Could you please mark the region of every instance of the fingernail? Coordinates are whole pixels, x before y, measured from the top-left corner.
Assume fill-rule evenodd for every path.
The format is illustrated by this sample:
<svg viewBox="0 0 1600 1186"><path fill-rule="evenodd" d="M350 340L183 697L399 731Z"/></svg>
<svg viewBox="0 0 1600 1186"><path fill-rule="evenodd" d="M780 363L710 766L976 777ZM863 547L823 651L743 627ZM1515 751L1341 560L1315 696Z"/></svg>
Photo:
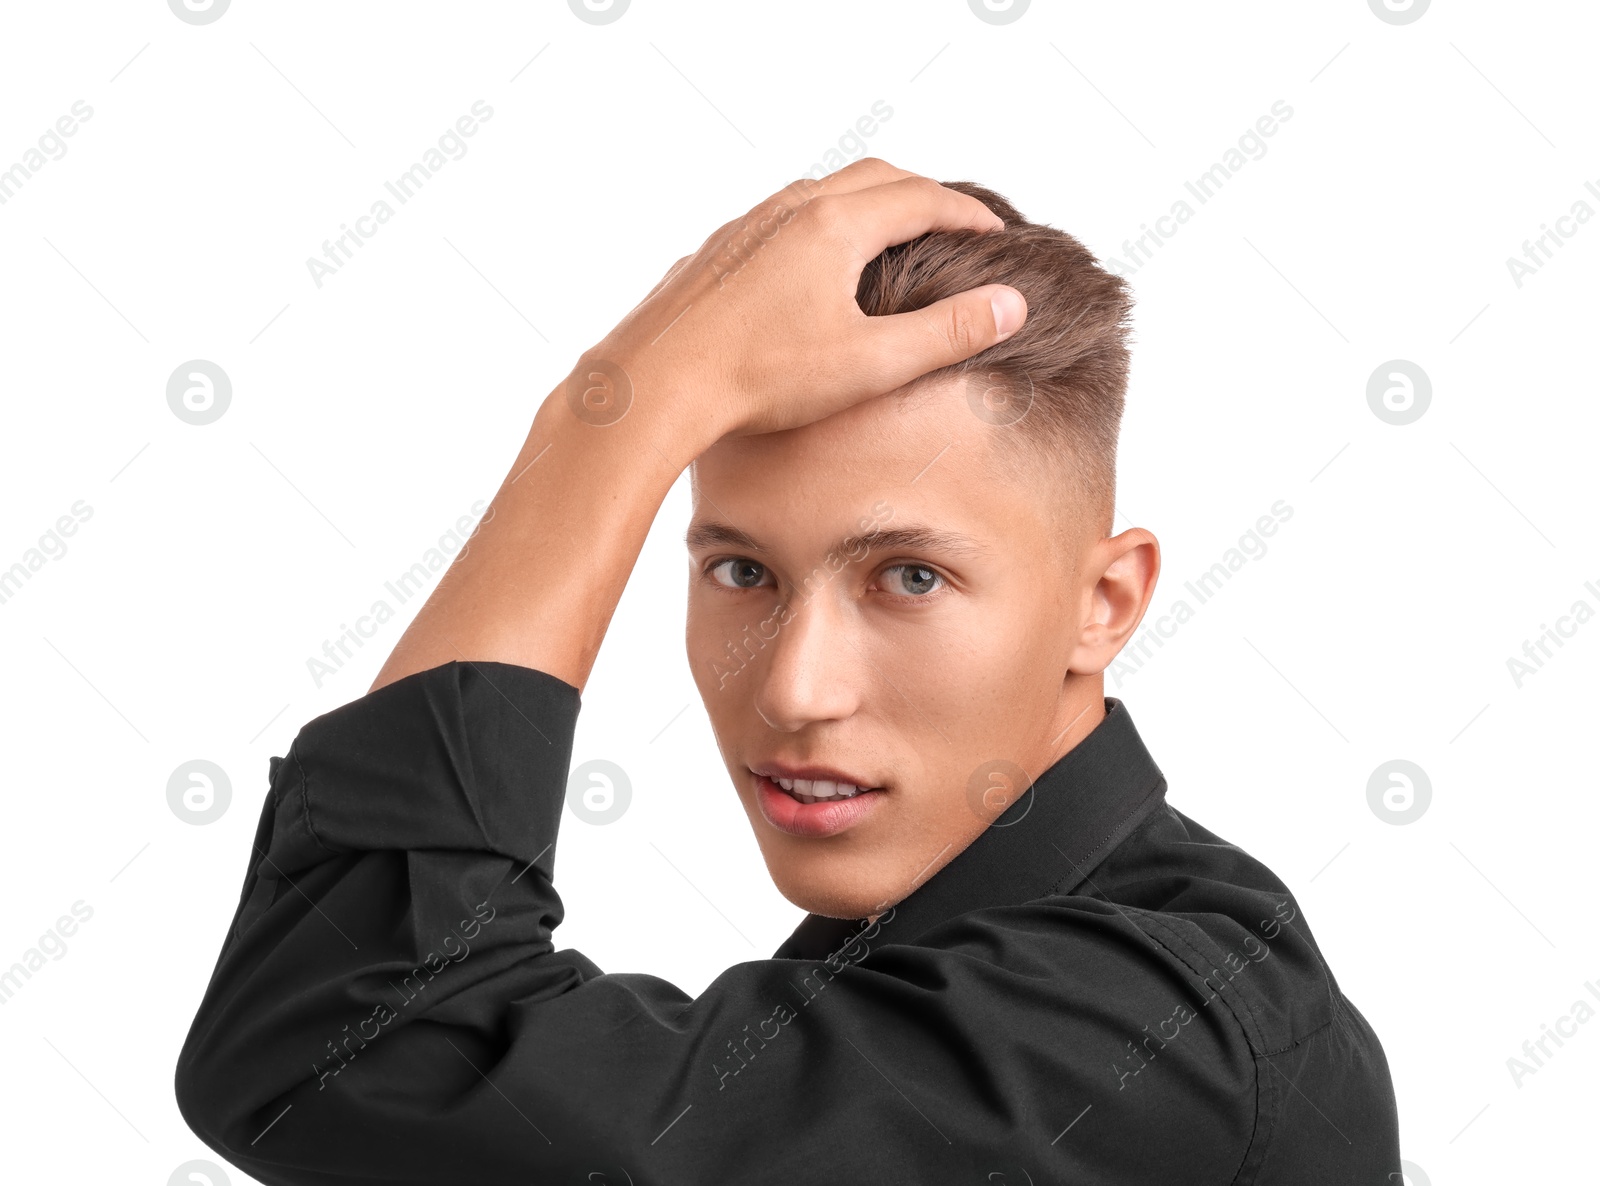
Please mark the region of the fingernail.
<svg viewBox="0 0 1600 1186"><path fill-rule="evenodd" d="M991 305L998 334L998 340L1008 337L1018 329L1025 319L1026 305L1020 294L1014 289L1004 288L996 291L991 298Z"/></svg>

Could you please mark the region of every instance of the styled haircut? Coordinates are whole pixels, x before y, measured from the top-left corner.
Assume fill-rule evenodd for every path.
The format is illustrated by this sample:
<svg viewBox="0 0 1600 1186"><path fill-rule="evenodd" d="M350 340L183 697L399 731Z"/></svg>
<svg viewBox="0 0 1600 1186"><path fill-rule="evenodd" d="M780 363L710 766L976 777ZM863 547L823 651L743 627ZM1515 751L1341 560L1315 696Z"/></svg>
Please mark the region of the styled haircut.
<svg viewBox="0 0 1600 1186"><path fill-rule="evenodd" d="M867 264L858 283L857 302L869 317L904 313L983 284L1003 283L1020 290L1028 304L1027 320L1014 335L955 365L930 372L909 386L909 392L952 376L964 380L976 414L997 427L994 438L1003 458L1017 465L1042 457L1079 505L1076 513L1109 534L1115 498L1117 443L1128 377L1131 293L1125 280L1103 269L1085 246L1065 231L1026 220L1004 196L974 182L956 181L940 183L984 202L1005 224L997 231L937 231L888 248Z"/></svg>

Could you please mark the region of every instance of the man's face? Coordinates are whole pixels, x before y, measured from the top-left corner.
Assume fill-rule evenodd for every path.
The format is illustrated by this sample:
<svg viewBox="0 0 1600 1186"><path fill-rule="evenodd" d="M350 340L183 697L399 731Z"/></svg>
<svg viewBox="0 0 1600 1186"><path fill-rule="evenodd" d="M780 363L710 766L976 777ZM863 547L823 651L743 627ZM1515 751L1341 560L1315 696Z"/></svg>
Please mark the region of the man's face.
<svg viewBox="0 0 1600 1186"><path fill-rule="evenodd" d="M1062 486L1042 463L1015 471L994 453L995 434L1017 430L988 424L971 411L961 379L927 386L909 407L894 393L794 430L721 441L695 462L687 631L687 654L723 756L776 886L792 902L812 912L846 919L877 913L906 896L969 844L1022 788L1068 749L1102 714L1100 677L1066 677L1092 598L1095 533L1060 531ZM832 806L809 806L753 771L772 766L784 771L824 768L875 790ZM738 529L753 543L707 535L707 527ZM892 534L910 529L944 536L920 541ZM848 537L862 537L851 550L835 546Z"/></svg>

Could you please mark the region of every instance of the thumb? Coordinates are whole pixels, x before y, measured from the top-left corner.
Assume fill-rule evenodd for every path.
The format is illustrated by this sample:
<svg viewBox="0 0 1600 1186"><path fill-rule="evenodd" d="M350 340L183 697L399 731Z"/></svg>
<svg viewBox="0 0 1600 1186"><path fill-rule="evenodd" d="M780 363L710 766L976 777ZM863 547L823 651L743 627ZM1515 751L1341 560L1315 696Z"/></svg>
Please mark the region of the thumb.
<svg viewBox="0 0 1600 1186"><path fill-rule="evenodd" d="M883 389L889 391L933 370L958 363L1013 335L1027 317L1026 300L1018 290L1007 285L995 284L970 289L909 312L868 319Z"/></svg>

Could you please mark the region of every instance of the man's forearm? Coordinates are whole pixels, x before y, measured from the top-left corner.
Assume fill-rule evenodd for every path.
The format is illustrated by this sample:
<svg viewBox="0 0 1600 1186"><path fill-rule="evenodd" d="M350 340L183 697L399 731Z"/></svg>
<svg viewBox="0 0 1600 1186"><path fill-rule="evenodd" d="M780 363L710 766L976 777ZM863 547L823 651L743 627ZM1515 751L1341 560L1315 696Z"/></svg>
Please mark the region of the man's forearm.
<svg viewBox="0 0 1600 1186"><path fill-rule="evenodd" d="M662 501L686 465L724 431L703 412L689 413L689 393L629 360L624 363L632 388L627 411L610 424L604 411L580 416L569 401L570 381L565 379L541 404L525 442L474 534L406 631L372 685L374 689L451 660L491 660L540 669L582 689L629 576ZM585 355L572 374L585 382L593 356Z"/></svg>

